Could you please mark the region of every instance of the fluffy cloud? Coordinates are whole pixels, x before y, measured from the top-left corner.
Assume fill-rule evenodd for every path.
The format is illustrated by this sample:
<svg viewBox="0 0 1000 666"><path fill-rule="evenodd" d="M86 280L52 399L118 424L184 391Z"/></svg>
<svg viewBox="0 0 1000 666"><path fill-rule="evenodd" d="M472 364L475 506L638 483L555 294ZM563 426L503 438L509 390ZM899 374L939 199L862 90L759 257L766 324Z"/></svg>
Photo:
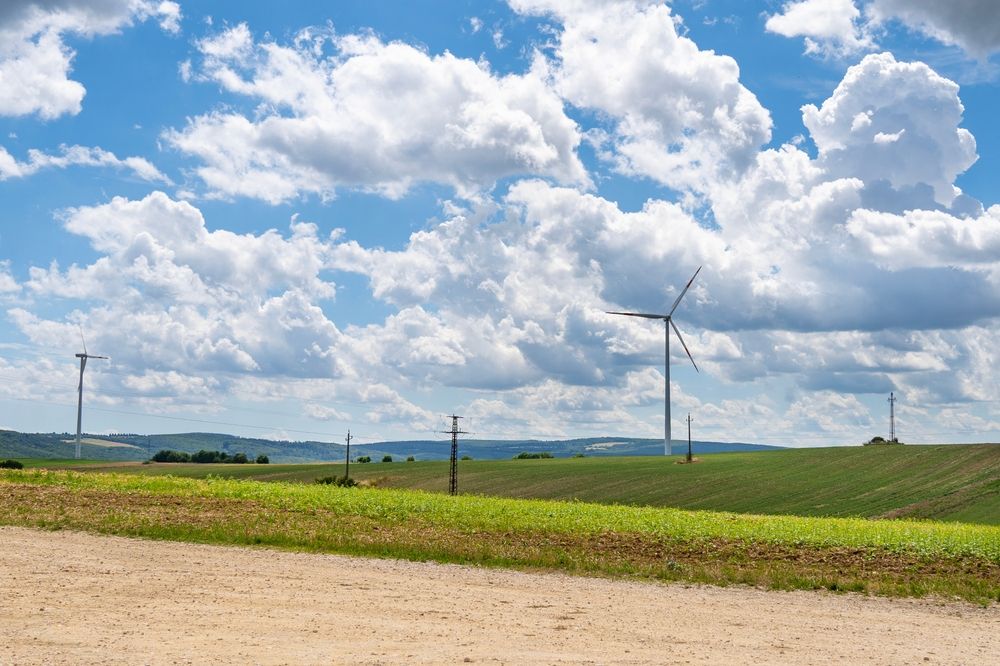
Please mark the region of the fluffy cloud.
<svg viewBox="0 0 1000 666"><path fill-rule="evenodd" d="M316 226L293 221L288 238L272 230L259 235L241 235L223 230L208 231L199 210L156 192L137 202L117 197L105 205L69 210L64 217L67 230L86 238L102 256L89 266L33 268L24 287L36 297L61 297L99 303L85 315L92 329L101 332L93 344L116 351L117 361L136 368L241 371L329 376L338 374L337 360L326 353L341 333L323 314L318 304L335 296L334 286L320 277L328 242L318 238ZM28 312L15 309L12 320L35 342L45 344L65 343L66 327L39 320Z"/></svg>
<svg viewBox="0 0 1000 666"><path fill-rule="evenodd" d="M55 155L33 149L28 151L28 160L20 163L4 148L0 145L0 181L9 179L26 177L48 168L64 169L73 166L109 167L121 170L126 168L136 177L147 182L171 184L171 180L163 174L150 162L144 158L132 156L121 159L110 152L97 147L65 146L60 147L60 153Z"/></svg>
<svg viewBox="0 0 1000 666"><path fill-rule="evenodd" d="M699 49L693 41L678 34L676 20L666 5L653 2L555 2L548 0L512 0L510 4L519 13L551 15L561 23L550 68L552 83L565 99L577 107L605 114L614 119L609 157L623 173L645 176L672 187L703 189L706 181L738 174L752 162L760 146L770 141L771 117L751 92L739 83L739 68L734 59Z"/></svg>
<svg viewBox="0 0 1000 666"><path fill-rule="evenodd" d="M820 165L829 175L856 177L868 182L885 179L895 189L926 185L933 188L934 198L939 204L950 205L959 192L953 184L956 177L977 160L975 140L970 132L958 126L964 109L958 97L958 85L937 74L924 63L898 63L890 53L866 56L858 65L849 69L831 97L818 108L813 105L803 106L803 120L820 153Z"/></svg>
<svg viewBox="0 0 1000 666"><path fill-rule="evenodd" d="M86 88L81 84L68 78L74 53L63 41L63 35L72 34L90 37L109 34L148 18L157 18L164 30L175 32L179 31L180 7L176 2L149 0L8 0L0 5L0 115L15 116L36 114L48 120L62 115L79 113Z"/></svg>
<svg viewBox="0 0 1000 666"><path fill-rule="evenodd" d="M936 0L808 0L794 0L783 4L782 12L769 17L765 25L767 31L789 37L805 37L806 52L828 56L847 56L875 48L876 36L891 24L896 23L948 45L958 46L972 57L983 59L1000 50L1000 21L994 0L964 0L960 2L941 2Z"/></svg>
<svg viewBox="0 0 1000 666"><path fill-rule="evenodd" d="M937 0L873 0L866 10L875 21L898 20L911 29L917 30L944 43L957 45L974 57L983 58L1000 50L1000 15L994 0L964 0L960 2L941 2Z"/></svg>
<svg viewBox="0 0 1000 666"><path fill-rule="evenodd" d="M21 287L13 276L10 271L10 261L0 261L0 298L19 292Z"/></svg>
<svg viewBox="0 0 1000 666"><path fill-rule="evenodd" d="M576 124L563 113L562 103L535 72L498 77L485 65L448 54L432 55L400 42L385 43L370 35L337 35L304 30L289 46L270 41L255 43L246 25L239 25L198 44L203 57L200 77L266 105L254 118L222 111L192 118L187 127L165 133L168 143L204 162L195 170L213 194L258 197L275 204L304 192L332 196L338 187L359 188L398 198L417 182L444 182L468 196L504 177L522 174L545 175L564 182L586 185L589 179L575 153L580 137Z"/></svg>
<svg viewBox="0 0 1000 666"><path fill-rule="evenodd" d="M853 212L846 228L867 254L880 264L894 270L921 268L945 268L957 266L971 267L978 266L995 284L1000 282L1000 206L993 206L980 217L960 218L942 211L910 210L900 214L878 212L862 209Z"/></svg>
<svg viewBox="0 0 1000 666"><path fill-rule="evenodd" d="M766 30L787 37L805 37L806 53L829 55L847 55L869 49L874 43L861 24L861 12L855 5L854 0L799 0L795 2L787 2L782 8L782 13L769 17L765 25Z"/></svg>

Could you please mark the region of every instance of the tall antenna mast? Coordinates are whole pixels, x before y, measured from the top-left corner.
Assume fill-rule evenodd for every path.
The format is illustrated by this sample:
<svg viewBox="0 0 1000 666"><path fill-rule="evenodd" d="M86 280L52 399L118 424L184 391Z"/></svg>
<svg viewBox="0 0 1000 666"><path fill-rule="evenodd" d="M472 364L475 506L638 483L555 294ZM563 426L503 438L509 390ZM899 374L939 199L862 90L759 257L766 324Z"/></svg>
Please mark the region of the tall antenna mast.
<svg viewBox="0 0 1000 666"><path fill-rule="evenodd" d="M78 404L77 425L75 443L75 459L81 459L81 438L82 416L83 380L86 363L88 359L108 359L108 356L88 355L86 345L81 325L80 330L81 340L85 351L74 355L80 359L80 374L78 390Z"/></svg>
<svg viewBox="0 0 1000 666"><path fill-rule="evenodd" d="M895 433L894 416L894 403L897 402L893 392L890 392L890 396L888 400L890 407L890 441L895 443L897 441Z"/></svg>
<svg viewBox="0 0 1000 666"><path fill-rule="evenodd" d="M673 304L668 313L660 314L625 312L617 312L607 311L608 314L620 315L650 319L663 320L665 329L665 354L664 365L665 387L665 398L664 453L668 456L672 455L670 380L670 329L673 329L692 363L696 371L700 372L677 327L671 317L702 268L700 265Z"/></svg>

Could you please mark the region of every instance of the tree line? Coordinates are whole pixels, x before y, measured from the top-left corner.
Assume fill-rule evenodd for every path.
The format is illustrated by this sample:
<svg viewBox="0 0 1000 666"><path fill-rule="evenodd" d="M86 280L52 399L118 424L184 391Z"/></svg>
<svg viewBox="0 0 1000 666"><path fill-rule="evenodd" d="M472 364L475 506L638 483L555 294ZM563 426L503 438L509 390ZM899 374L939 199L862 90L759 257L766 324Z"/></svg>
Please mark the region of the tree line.
<svg viewBox="0 0 1000 666"><path fill-rule="evenodd" d="M211 463L244 464L250 463L263 464L269 464L269 459L267 455L261 454L252 460L244 453L236 453L231 455L223 451L214 451L200 450L194 454L167 449L162 449L152 456L151 460L155 462L174 463Z"/></svg>

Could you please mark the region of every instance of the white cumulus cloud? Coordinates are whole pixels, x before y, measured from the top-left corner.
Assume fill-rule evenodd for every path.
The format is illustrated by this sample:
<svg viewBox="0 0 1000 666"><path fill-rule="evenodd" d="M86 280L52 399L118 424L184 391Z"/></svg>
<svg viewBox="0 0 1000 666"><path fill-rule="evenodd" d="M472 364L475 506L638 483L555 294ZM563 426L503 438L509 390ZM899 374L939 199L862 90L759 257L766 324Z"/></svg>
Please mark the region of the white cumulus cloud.
<svg viewBox="0 0 1000 666"><path fill-rule="evenodd" d="M935 0L792 0L782 5L782 11L769 17L765 25L765 30L788 37L804 37L806 53L844 57L877 48L877 42L888 26L897 25L918 32L942 43L959 47L971 57L983 60L1000 50L1000 15L995 0L957 0L950 2Z"/></svg>
<svg viewBox="0 0 1000 666"><path fill-rule="evenodd" d="M72 146L63 145L58 154L51 154L35 149L29 149L27 161L19 161L0 145L0 181L31 176L40 171L53 168L63 169L75 166L107 167L129 171L136 177L147 182L171 184L171 180L145 158L134 156L119 158L112 153L98 147Z"/></svg>
<svg viewBox="0 0 1000 666"><path fill-rule="evenodd" d="M564 114L562 102L535 72L498 76L482 64L445 53L433 55L399 42L386 43L371 35L339 35L305 30L289 45L254 40L243 23L198 44L203 57L199 76L266 106L252 117L221 111L194 117L186 127L165 133L168 143L203 162L195 171L213 194L251 196L275 203L309 192L331 197L341 187L374 191L397 198L418 182L449 184L469 196L508 176L535 174L585 186L589 179L575 152L580 136L576 124Z"/></svg>
<svg viewBox="0 0 1000 666"><path fill-rule="evenodd" d="M783 4L782 13L770 16L765 25L766 30L787 37L805 37L806 53L829 55L848 55L869 49L873 46L873 41L863 24L861 12L852 0L800 0Z"/></svg>
<svg viewBox="0 0 1000 666"><path fill-rule="evenodd" d="M547 0L513 0L509 3L518 13L552 15L560 24L550 68L553 85L569 103L613 117L612 158L623 173L648 177L672 187L703 189L707 181L738 174L752 162L760 146L770 141L771 117L753 94L739 82L739 67L732 58L701 49L690 39L678 33L676 20L667 6L653 2L558 2Z"/></svg>
<svg viewBox="0 0 1000 666"><path fill-rule="evenodd" d="M875 21L884 22L893 19L944 43L958 46L974 57L984 58L1000 50L1000 14L995 0L955 0L948 2L937 0L872 0L866 11Z"/></svg>
<svg viewBox="0 0 1000 666"><path fill-rule="evenodd" d="M959 98L957 84L937 74L925 64L899 62L889 53L867 55L860 63L850 68L831 96L819 107L807 104L803 109L803 121L820 152L820 163L830 175L856 177L866 181L885 180L897 189L922 185L933 187L935 201L949 206L958 193L953 184L956 176L969 168L977 159L975 139L969 131L959 126L964 108Z"/></svg>
<svg viewBox="0 0 1000 666"><path fill-rule="evenodd" d="M34 114L46 119L79 113L86 90L82 83L69 78L74 52L64 41L64 35L73 34L88 37L111 34L140 21L156 17L165 31L177 33L181 14L179 3L172 1L136 0L6 0L0 4L0 116L20 116Z"/></svg>

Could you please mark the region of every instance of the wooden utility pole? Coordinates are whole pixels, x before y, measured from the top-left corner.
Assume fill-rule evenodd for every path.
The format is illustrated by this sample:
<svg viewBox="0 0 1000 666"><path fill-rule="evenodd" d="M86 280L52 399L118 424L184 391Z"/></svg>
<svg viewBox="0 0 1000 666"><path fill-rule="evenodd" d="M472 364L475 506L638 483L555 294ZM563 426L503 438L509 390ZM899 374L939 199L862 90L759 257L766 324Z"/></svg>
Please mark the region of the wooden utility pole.
<svg viewBox="0 0 1000 666"><path fill-rule="evenodd" d="M345 462L345 481L349 480L349 473L350 451L350 444L352 437L349 429L346 438L347 446Z"/></svg>
<svg viewBox="0 0 1000 666"><path fill-rule="evenodd" d="M688 438L687 463L692 462L692 455L691 432L691 423L692 419L690 413L689 413L687 417Z"/></svg>
<svg viewBox="0 0 1000 666"><path fill-rule="evenodd" d="M890 405L890 437L889 441L894 443L897 441L895 433L894 418L894 404L896 400L893 392L890 392L890 397L888 401Z"/></svg>

